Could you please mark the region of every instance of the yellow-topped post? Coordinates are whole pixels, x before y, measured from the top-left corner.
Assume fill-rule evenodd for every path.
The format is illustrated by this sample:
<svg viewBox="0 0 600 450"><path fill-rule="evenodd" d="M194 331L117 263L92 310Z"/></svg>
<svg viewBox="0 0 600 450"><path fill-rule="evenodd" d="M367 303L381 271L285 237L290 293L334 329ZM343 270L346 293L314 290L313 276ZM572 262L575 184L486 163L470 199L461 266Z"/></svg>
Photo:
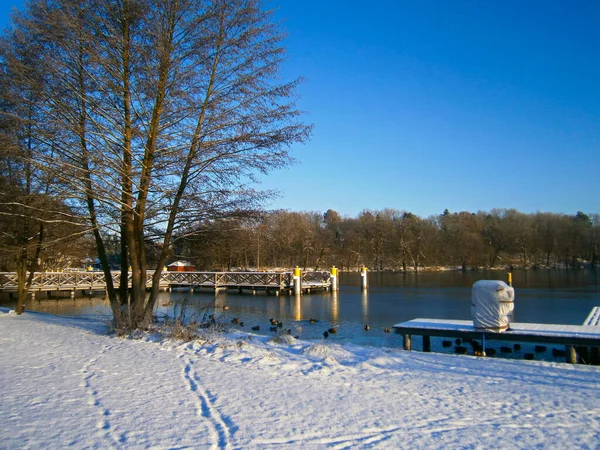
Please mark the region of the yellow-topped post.
<svg viewBox="0 0 600 450"><path fill-rule="evenodd" d="M301 269L297 266L296 266L293 273L293 290L295 295L299 295L302 293L301 286L302 275L301 274Z"/></svg>
<svg viewBox="0 0 600 450"><path fill-rule="evenodd" d="M507 283L511 288L512 286L512 272L508 272L507 275ZM514 309L510 314L508 318L509 319L509 323L513 321L514 321Z"/></svg>
<svg viewBox="0 0 600 450"><path fill-rule="evenodd" d="M361 280L361 290L367 290L368 286L367 271L367 267L364 266L364 264L361 268L360 272Z"/></svg>
<svg viewBox="0 0 600 450"><path fill-rule="evenodd" d="M339 289L338 274L338 269L334 266L333 266L330 273L331 285L331 287L330 287L332 291L338 291Z"/></svg>

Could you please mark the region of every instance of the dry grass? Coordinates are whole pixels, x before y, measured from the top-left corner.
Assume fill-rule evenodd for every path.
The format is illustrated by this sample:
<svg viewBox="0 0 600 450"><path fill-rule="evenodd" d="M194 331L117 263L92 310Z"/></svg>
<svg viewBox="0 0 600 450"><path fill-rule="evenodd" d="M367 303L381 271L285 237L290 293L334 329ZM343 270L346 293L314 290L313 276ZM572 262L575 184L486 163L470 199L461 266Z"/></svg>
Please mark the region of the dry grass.
<svg viewBox="0 0 600 450"><path fill-rule="evenodd" d="M133 326L128 318L124 317L116 327L113 323L112 332L118 337L123 337L133 339L141 339L149 335L153 335L163 338L172 339L184 342L190 342L196 340L206 342L215 342L218 336L223 334L227 329L225 325L217 323L214 319L214 315L210 314L211 310L215 310L210 305L199 312L195 313L189 313L190 309L188 299L184 299L181 303L175 305L171 315L154 316L151 322L143 325Z"/></svg>
<svg viewBox="0 0 600 450"><path fill-rule="evenodd" d="M198 325L194 323L185 325L181 321L177 320L168 328L164 331L168 331L167 336L173 339L185 342L189 342L198 339Z"/></svg>

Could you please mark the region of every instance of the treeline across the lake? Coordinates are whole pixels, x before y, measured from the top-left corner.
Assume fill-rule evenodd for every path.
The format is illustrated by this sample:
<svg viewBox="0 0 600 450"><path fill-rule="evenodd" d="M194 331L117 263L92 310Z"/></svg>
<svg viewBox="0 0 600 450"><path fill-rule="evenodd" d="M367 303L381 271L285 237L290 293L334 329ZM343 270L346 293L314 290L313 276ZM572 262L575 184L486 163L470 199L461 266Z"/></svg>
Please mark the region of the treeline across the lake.
<svg viewBox="0 0 600 450"><path fill-rule="evenodd" d="M174 249L176 257L187 259L202 270L257 269L300 266L304 268L325 269L335 266L343 270L353 270L363 265L373 270L416 270L439 267L456 267L465 270L482 267L490 268L507 266L532 267L558 267L573 268L597 265L600 236L600 215L578 212L574 215L540 212L528 215L513 209L494 209L488 212L451 212L446 210L440 215L423 218L409 212L387 209L380 211L365 210L356 217L344 217L330 208L326 213L277 211L266 214L252 222L232 219L208 222L189 230L187 236L180 236Z"/></svg>

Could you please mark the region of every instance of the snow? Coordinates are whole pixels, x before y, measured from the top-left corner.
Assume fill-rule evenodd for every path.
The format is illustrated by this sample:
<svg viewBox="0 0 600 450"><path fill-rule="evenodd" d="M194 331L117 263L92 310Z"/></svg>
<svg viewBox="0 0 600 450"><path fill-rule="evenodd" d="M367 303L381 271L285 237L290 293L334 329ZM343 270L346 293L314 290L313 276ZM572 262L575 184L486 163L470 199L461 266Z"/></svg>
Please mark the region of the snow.
<svg viewBox="0 0 600 450"><path fill-rule="evenodd" d="M184 344L155 334L139 333L137 338L119 338L109 334L107 325L97 320L67 318L31 312L18 316L0 308L0 380L3 394L0 398L0 448L229 448L468 448L596 448L600 439L600 367L545 362L504 360L417 352L295 340L289 336L279 340L235 331L224 333L207 331L200 340Z"/></svg>

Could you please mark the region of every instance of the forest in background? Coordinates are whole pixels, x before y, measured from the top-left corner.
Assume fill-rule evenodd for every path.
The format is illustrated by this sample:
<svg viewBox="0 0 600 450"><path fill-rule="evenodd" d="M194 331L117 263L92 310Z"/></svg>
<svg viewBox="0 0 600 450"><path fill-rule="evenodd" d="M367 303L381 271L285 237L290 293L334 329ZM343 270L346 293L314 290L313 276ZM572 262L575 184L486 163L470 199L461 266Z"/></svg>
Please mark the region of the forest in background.
<svg viewBox="0 0 600 450"><path fill-rule="evenodd" d="M232 219L205 222L188 230L176 240L173 257L190 261L200 270L213 270L287 268L298 266L303 268L326 269L336 266L342 270L356 270L363 264L372 270L420 270L425 268L454 267L464 270L484 267L489 268L509 266L530 267L556 267L573 268L597 265L600 236L600 215L580 212L570 215L545 212L526 214L513 209L494 209L489 212L451 212L446 210L440 215L422 218L412 213L391 209L379 211L364 210L356 217L344 217L330 208L326 213L278 211L271 212L251 221Z"/></svg>
<svg viewBox="0 0 600 450"><path fill-rule="evenodd" d="M281 210L235 216L222 219L204 220L179 231L169 252L168 262L187 260L199 270L261 270L277 268L288 269L298 266L318 270L335 266L343 270L356 270L365 264L370 270L398 270L409 271L450 267L464 270L513 266L525 268L577 268L599 265L600 215L578 212L574 215L541 212L526 214L513 209L496 209L474 213L445 211L439 215L422 218L412 213L391 209L379 211L364 210L356 217L343 216L332 209L325 212L294 212ZM96 258L93 240L90 234L76 235L72 226L61 222L45 228L46 240L52 239L53 244L37 248L36 238L27 242L38 259L38 271L61 270L68 267L86 267ZM18 245L17 235L27 229L34 231L37 222L22 216L0 214L0 224L4 230L4 238L0 240L0 271L13 271L15 262L11 248ZM107 253L113 270L119 270L121 243L117 234L105 236ZM155 268L161 251L160 242L150 237L145 241L149 268ZM52 201L47 196L40 198L39 203ZM155 235L160 236L160 229L154 229Z"/></svg>

